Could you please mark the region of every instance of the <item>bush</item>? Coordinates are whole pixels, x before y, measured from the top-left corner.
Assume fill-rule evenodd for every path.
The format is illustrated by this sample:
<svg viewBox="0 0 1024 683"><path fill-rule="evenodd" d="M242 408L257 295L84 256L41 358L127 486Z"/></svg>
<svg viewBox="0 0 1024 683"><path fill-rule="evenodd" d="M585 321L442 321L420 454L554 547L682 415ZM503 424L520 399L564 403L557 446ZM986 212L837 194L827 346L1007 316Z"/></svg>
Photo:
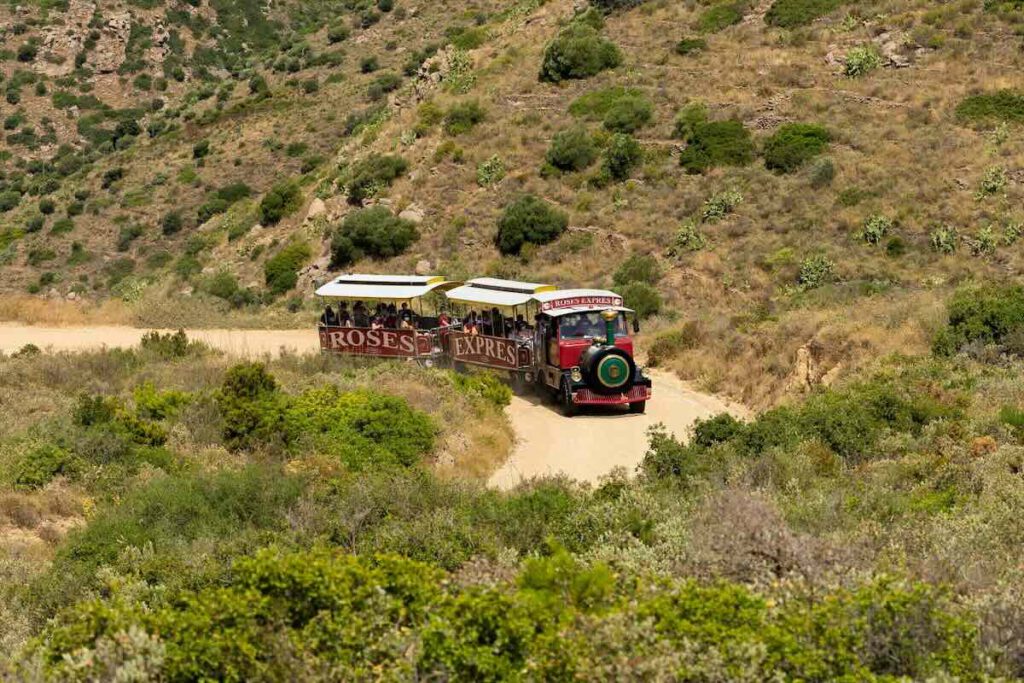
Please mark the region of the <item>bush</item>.
<svg viewBox="0 0 1024 683"><path fill-rule="evenodd" d="M240 450L271 443L281 444L286 430L285 417L285 397L280 391L276 380L267 370L264 364L247 362L235 365L228 369L215 398L224 421L223 436L228 449Z"/></svg>
<svg viewBox="0 0 1024 683"><path fill-rule="evenodd" d="M67 451L55 445L43 445L28 452L15 464L13 474L13 483L16 488L31 490L43 487L58 475L71 476L76 473L77 467L75 458Z"/></svg>
<svg viewBox="0 0 1024 683"><path fill-rule="evenodd" d="M641 282L651 285L656 284L663 276L663 270L657 259L653 255L633 254L621 263L613 276L613 285L620 287L635 282Z"/></svg>
<svg viewBox="0 0 1024 683"><path fill-rule="evenodd" d="M452 136L460 135L467 132L480 123L486 118L486 112L476 100L454 104L446 113L442 122L442 126L445 133Z"/></svg>
<svg viewBox="0 0 1024 683"><path fill-rule="evenodd" d="M708 223L715 223L731 213L743 202L743 198L742 194L735 190L727 190L715 194L704 202L701 211L701 220Z"/></svg>
<svg viewBox="0 0 1024 683"><path fill-rule="evenodd" d="M716 33L742 21L744 12L747 4L746 0L725 0L712 5L702 12L697 22L697 29L704 33Z"/></svg>
<svg viewBox="0 0 1024 683"><path fill-rule="evenodd" d="M765 21L770 25L785 28L793 28L809 24L818 18L830 13L843 4L847 0L775 0L766 14Z"/></svg>
<svg viewBox="0 0 1024 683"><path fill-rule="evenodd" d="M813 289L834 281L835 277L835 264L829 259L822 255L806 258L801 264L797 278L798 284L805 289Z"/></svg>
<svg viewBox="0 0 1024 683"><path fill-rule="evenodd" d="M639 318L643 319L660 312L662 305L662 298L656 289L650 284L643 282L632 282L618 288L618 293L622 295L625 305L634 310Z"/></svg>
<svg viewBox="0 0 1024 683"><path fill-rule="evenodd" d="M210 144L209 140L205 139L198 142L193 145L192 154L194 159L202 159L209 155L210 151Z"/></svg>
<svg viewBox="0 0 1024 683"><path fill-rule="evenodd" d="M701 173L719 166L745 166L753 160L754 146L749 132L740 121L733 120L696 123L687 139L687 146L680 155L680 165L689 173L694 174Z"/></svg>
<svg viewBox="0 0 1024 683"><path fill-rule="evenodd" d="M498 229L496 237L496 245L502 254L518 255L525 244L543 245L551 242L559 237L568 227L568 215L533 195L524 195L506 206L498 222Z"/></svg>
<svg viewBox="0 0 1024 683"><path fill-rule="evenodd" d="M937 335L933 343L934 353L941 355L952 355L968 343L999 344L1013 334L1024 330L1024 287L1017 285L988 285L979 287L962 288L956 292L947 304L948 326Z"/></svg>
<svg viewBox="0 0 1024 683"><path fill-rule="evenodd" d="M890 232L893 226L893 220L881 214L875 214L866 219L862 229L861 236L864 241L870 244L876 245L881 243L882 238Z"/></svg>
<svg viewBox="0 0 1024 683"><path fill-rule="evenodd" d="M765 164L767 168L783 173L793 172L806 162L822 152L827 148L831 136L824 127L814 124L798 124L784 124L771 136L765 141L764 152Z"/></svg>
<svg viewBox="0 0 1024 683"><path fill-rule="evenodd" d="M340 24L335 24L328 28L327 35L328 42L331 44L335 44L344 41L349 37L350 33L349 29L345 26Z"/></svg>
<svg viewBox="0 0 1024 683"><path fill-rule="evenodd" d="M5 213L12 210L17 207L21 200L21 195L18 191L8 190L6 191L0 191L0 213Z"/></svg>
<svg viewBox="0 0 1024 683"><path fill-rule="evenodd" d="M988 123L1002 122L1015 123L1024 122L1024 94L1011 90L1002 90L994 92L978 94L966 97L956 108L956 117L965 122Z"/></svg>
<svg viewBox="0 0 1024 683"><path fill-rule="evenodd" d="M640 94L625 93L614 101L609 107L603 118L603 124L606 129L613 132L632 133L647 125L653 117L653 105L646 97Z"/></svg>
<svg viewBox="0 0 1024 683"><path fill-rule="evenodd" d="M872 45L854 47L846 54L844 62L844 72L847 77L854 78L861 77L878 68L882 65L882 61L881 56L876 48Z"/></svg>
<svg viewBox="0 0 1024 683"><path fill-rule="evenodd" d="M942 254L951 254L955 252L959 245L959 234L955 226L945 225L935 228L930 234L930 243L933 250Z"/></svg>
<svg viewBox="0 0 1024 683"><path fill-rule="evenodd" d="M593 0L588 4L604 12L611 12L619 10L625 10L633 8L643 4L647 0Z"/></svg>
<svg viewBox="0 0 1024 683"><path fill-rule="evenodd" d="M675 45L674 50L679 55L687 56L707 50L707 41L703 38L684 38Z"/></svg>
<svg viewBox="0 0 1024 683"><path fill-rule="evenodd" d="M611 179L618 181L626 180L630 175L632 171L643 159L643 150L639 143L630 135L616 132L605 151L602 172Z"/></svg>
<svg viewBox="0 0 1024 683"><path fill-rule="evenodd" d="M835 175L835 166L833 160L827 157L814 160L809 170L810 184L813 189L821 189L830 185L834 179Z"/></svg>
<svg viewBox="0 0 1024 683"><path fill-rule="evenodd" d="M377 101L383 99L385 95L398 89L402 82L401 77L391 72L378 75L371 83L368 87L367 96L370 101Z"/></svg>
<svg viewBox="0 0 1024 683"><path fill-rule="evenodd" d="M183 226L183 221L180 212L176 211L170 211L165 213L161 219L161 231L165 236L169 236L175 234L181 230Z"/></svg>
<svg viewBox="0 0 1024 683"><path fill-rule="evenodd" d="M258 212L260 223L264 225L272 225L277 223L283 218L298 209L302 199L299 187L294 181L283 181L274 185L262 199L259 205Z"/></svg>
<svg viewBox="0 0 1024 683"><path fill-rule="evenodd" d="M696 445L703 448L710 448L716 444L729 441L739 435L743 430L744 424L727 413L721 413L710 418L697 420L694 424L692 442Z"/></svg>
<svg viewBox="0 0 1024 683"><path fill-rule="evenodd" d="M38 206L40 212L45 215L50 215L54 213L56 207L55 203L52 199L48 198L40 199Z"/></svg>
<svg viewBox="0 0 1024 683"><path fill-rule="evenodd" d="M626 88L619 86L613 86L588 92L576 98L569 106L569 112L574 116L596 121L604 119L615 105L622 99L646 99L641 89L631 88Z"/></svg>
<svg viewBox="0 0 1024 683"><path fill-rule="evenodd" d="M564 29L559 34L545 49L539 76L540 81L556 83L566 80L588 78L604 70L618 66L622 60L621 53L615 44L601 36L598 30L582 22L574 22Z"/></svg>
<svg viewBox="0 0 1024 683"><path fill-rule="evenodd" d="M402 157L395 155L387 155L373 154L352 166L347 186L347 197L349 202L353 204L361 204L363 200L375 195L381 190L390 186L393 182L407 171L408 163Z"/></svg>
<svg viewBox="0 0 1024 683"><path fill-rule="evenodd" d="M506 170L503 160L496 154L490 157L486 160L478 165L476 174L477 184L482 187L490 187L501 181L506 176Z"/></svg>
<svg viewBox="0 0 1024 683"><path fill-rule="evenodd" d="M265 282L272 295L280 295L294 288L298 279L298 271L312 255L312 251L307 243L303 241L295 241L287 245L265 263L264 270Z"/></svg>
<svg viewBox="0 0 1024 683"><path fill-rule="evenodd" d="M360 61L360 71L365 74L371 73L379 69L379 59L375 56L372 55L363 57Z"/></svg>
<svg viewBox="0 0 1024 683"><path fill-rule="evenodd" d="M546 155L546 161L558 170L570 172L583 170L588 167L597 159L598 149L593 137L583 126L575 126L558 133L554 136Z"/></svg>
<svg viewBox="0 0 1024 683"><path fill-rule="evenodd" d="M393 216L386 207L375 206L350 213L332 235L331 248L331 267L344 267L364 257L381 258L390 258L401 254L419 238L419 233L412 222Z"/></svg>
<svg viewBox="0 0 1024 683"><path fill-rule="evenodd" d="M189 354L190 350L199 347L194 343L190 343L184 330L180 329L174 333L161 333L155 330L145 333L140 340L140 349L145 352L150 353L165 359L183 358Z"/></svg>

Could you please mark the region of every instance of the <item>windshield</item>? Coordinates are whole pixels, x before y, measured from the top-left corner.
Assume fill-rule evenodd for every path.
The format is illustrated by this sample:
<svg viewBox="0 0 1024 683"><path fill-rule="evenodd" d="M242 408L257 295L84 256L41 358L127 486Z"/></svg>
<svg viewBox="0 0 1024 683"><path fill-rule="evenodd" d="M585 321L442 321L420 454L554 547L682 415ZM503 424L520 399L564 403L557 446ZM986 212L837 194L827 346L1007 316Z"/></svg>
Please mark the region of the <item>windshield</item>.
<svg viewBox="0 0 1024 683"><path fill-rule="evenodd" d="M600 311L590 311L592 312L565 314L559 318L559 325L560 335L562 339L605 337L606 333L605 322ZM620 312L615 322L615 336L627 336L626 318L624 312Z"/></svg>

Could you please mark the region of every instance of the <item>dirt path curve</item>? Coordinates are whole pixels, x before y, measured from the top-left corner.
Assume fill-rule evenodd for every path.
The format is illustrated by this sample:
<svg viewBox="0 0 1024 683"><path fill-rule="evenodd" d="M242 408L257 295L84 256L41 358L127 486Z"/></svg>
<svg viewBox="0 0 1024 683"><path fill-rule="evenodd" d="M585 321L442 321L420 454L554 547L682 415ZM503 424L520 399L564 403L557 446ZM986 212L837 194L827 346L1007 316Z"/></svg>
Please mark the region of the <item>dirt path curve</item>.
<svg viewBox="0 0 1024 683"><path fill-rule="evenodd" d="M594 482L616 467L626 467L631 473L646 453L648 428L657 423L663 423L669 431L682 438L695 420L726 411L742 416L746 412L742 407L694 390L673 375L654 373L654 396L644 415L637 415L611 410L589 410L572 418L563 417L556 407L533 396L514 396L507 411L517 437L511 458L489 478L489 486L506 489L535 476L563 474L578 480ZM12 353L29 343L56 351L73 351L110 347L134 347L148 330L125 327L40 327L0 322L0 352ZM316 351L320 346L313 330L282 330L211 329L187 331L189 338L199 340L232 355L250 357L267 354L276 355L283 349L299 352Z"/></svg>

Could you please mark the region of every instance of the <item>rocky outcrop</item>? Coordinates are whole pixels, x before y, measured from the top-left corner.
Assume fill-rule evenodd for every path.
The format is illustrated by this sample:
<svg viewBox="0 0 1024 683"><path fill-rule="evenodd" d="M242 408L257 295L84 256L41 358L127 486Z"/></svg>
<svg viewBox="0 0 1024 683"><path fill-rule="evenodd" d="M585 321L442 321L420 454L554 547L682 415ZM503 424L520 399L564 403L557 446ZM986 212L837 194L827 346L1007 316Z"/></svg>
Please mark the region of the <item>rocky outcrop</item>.
<svg viewBox="0 0 1024 683"><path fill-rule="evenodd" d="M125 11L112 14L105 24L103 28L95 49L90 54L89 62L93 69L100 73L113 73L122 65L125 59L127 45L131 30L132 19L130 13Z"/></svg>
<svg viewBox="0 0 1024 683"><path fill-rule="evenodd" d="M808 392L817 386L830 386L838 377L842 370L842 363L837 363L829 368L825 358L825 347L814 339L797 349L796 360L787 385L787 390L802 393Z"/></svg>

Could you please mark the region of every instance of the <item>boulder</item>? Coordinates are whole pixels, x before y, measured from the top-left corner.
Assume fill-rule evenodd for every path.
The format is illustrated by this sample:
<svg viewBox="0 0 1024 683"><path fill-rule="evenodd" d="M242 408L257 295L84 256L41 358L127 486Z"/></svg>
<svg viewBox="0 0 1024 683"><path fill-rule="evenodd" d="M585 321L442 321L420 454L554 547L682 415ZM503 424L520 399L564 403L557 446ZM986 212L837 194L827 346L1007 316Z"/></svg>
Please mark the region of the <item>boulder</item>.
<svg viewBox="0 0 1024 683"><path fill-rule="evenodd" d="M414 204L411 204L400 212L398 217L416 224L420 224L424 220L425 216L423 209Z"/></svg>
<svg viewBox="0 0 1024 683"><path fill-rule="evenodd" d="M416 275L427 275L431 274L432 266L431 261L424 259L418 260L415 266L414 271Z"/></svg>
<svg viewBox="0 0 1024 683"><path fill-rule="evenodd" d="M323 200L317 197L313 199L313 200L310 204L306 214L305 220L308 221L316 217L326 213L326 205Z"/></svg>

